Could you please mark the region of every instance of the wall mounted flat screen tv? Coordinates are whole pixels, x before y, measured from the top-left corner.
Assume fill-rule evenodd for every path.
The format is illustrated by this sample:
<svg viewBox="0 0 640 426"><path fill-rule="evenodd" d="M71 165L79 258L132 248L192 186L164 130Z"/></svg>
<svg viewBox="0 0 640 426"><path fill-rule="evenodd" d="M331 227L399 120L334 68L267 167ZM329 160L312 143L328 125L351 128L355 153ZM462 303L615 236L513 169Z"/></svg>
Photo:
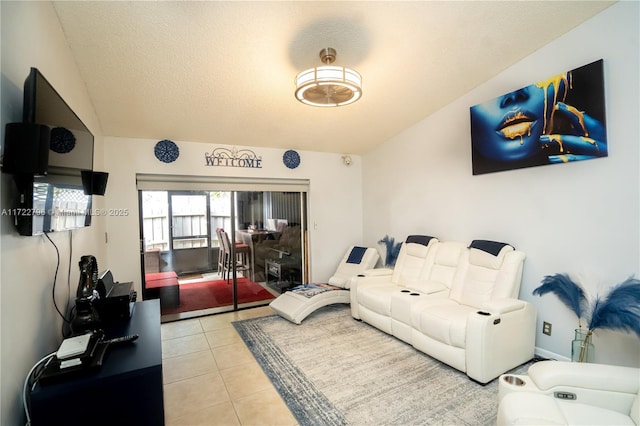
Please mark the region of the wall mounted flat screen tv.
<svg viewBox="0 0 640 426"><path fill-rule="evenodd" d="M24 214L16 215L16 224L20 235L36 235L45 232L61 231L85 227L91 224L92 196L84 193L80 171L93 169L94 136L37 68L32 68L25 82L24 89L23 122L45 125L50 128L49 157L46 175L19 176L15 179L20 193L20 205Z"/></svg>

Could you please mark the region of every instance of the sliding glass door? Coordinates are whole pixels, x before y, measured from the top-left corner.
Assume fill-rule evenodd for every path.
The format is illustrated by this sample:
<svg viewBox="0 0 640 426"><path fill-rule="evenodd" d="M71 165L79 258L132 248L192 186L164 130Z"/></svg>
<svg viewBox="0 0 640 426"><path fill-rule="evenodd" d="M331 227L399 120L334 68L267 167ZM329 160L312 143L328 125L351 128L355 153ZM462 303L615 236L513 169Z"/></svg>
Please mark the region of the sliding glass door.
<svg viewBox="0 0 640 426"><path fill-rule="evenodd" d="M180 271L180 275L196 274L209 268L210 261L209 224L207 219L209 209L207 193L195 192L169 192L169 200L168 209L169 217L168 221L171 225L169 229L169 259L174 271Z"/></svg>
<svg viewBox="0 0 640 426"><path fill-rule="evenodd" d="M143 294L145 298L160 298L163 320L169 320L239 309L267 304L287 288L303 282L307 276L306 247L306 192L257 191L160 189L143 189L139 188Z"/></svg>
<svg viewBox="0 0 640 426"><path fill-rule="evenodd" d="M237 219L236 240L249 247L251 266L255 280L264 283L266 287L277 294L304 281L307 274L307 264L304 260L306 251L306 193L300 192L237 192Z"/></svg>

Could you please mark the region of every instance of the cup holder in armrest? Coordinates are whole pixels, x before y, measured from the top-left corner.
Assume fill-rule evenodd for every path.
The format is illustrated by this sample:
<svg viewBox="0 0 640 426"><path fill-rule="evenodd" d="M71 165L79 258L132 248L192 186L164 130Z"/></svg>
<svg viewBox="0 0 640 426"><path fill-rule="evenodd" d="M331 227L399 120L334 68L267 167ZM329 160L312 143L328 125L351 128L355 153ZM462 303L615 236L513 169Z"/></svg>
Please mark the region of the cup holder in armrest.
<svg viewBox="0 0 640 426"><path fill-rule="evenodd" d="M503 380L510 385L515 386L523 386L527 383L524 380L519 377L512 375L503 375Z"/></svg>

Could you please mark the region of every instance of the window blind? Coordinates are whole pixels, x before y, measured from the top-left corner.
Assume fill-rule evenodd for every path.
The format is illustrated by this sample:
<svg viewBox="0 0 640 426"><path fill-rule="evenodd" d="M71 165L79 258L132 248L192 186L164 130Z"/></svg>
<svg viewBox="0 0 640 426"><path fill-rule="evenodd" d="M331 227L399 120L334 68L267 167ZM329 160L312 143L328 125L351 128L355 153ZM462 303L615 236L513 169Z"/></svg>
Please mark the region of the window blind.
<svg viewBox="0 0 640 426"><path fill-rule="evenodd" d="M263 191L286 192L308 192L309 188L309 180L303 179L254 178L238 177L207 176L174 175L156 174L136 174L136 184L138 190L163 190L186 191L196 190L211 191Z"/></svg>

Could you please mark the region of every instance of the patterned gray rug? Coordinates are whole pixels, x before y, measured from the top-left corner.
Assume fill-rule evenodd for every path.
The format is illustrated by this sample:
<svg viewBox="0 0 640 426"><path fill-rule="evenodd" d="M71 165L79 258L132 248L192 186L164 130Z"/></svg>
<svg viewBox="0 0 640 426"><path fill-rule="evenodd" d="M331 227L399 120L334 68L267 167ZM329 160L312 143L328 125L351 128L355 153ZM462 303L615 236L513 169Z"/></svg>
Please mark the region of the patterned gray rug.
<svg viewBox="0 0 640 426"><path fill-rule="evenodd" d="M498 402L497 379L484 386L472 381L464 374L417 351L403 342L351 317L349 307L345 305L333 305L321 309L311 315L300 325L296 325L276 315L232 323L301 425L495 425ZM528 364L517 368L514 372L521 373L526 371Z"/></svg>

